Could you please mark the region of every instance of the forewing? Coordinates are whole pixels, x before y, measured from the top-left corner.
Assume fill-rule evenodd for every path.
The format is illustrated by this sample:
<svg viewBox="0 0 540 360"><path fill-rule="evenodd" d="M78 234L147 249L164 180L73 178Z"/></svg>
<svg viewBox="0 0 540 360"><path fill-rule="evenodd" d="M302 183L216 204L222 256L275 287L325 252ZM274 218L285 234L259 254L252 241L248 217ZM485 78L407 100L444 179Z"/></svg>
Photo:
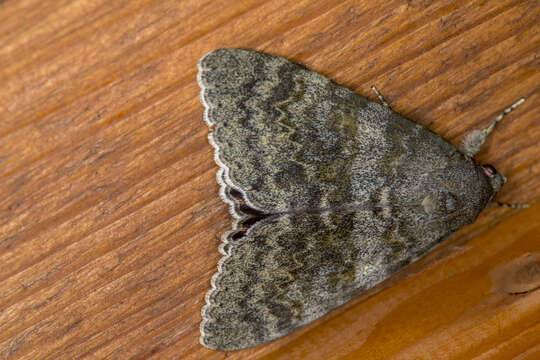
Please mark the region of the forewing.
<svg viewBox="0 0 540 360"><path fill-rule="evenodd" d="M219 271L212 279L212 289L207 295L207 304L203 309L203 321L201 325L201 343L208 347L221 350L233 350L253 346L280 337L321 316L383 280L428 250L415 248L418 244L410 244L410 248L403 252L407 239L400 239L399 231L392 231L395 223L365 208L365 210L294 214L273 216L256 223L243 238L239 239L220 262ZM402 245L395 247L401 241Z"/></svg>
<svg viewBox="0 0 540 360"><path fill-rule="evenodd" d="M208 124L214 127L209 139L216 149L216 160L223 169L223 184L242 193L247 204L254 208L274 212L296 209L323 208L346 204L352 200L350 178L351 168L361 147L358 141L358 113L366 114L379 106L315 73L280 57L254 51L237 49L219 49L208 54L199 62L199 81L203 90L201 96L206 107L205 118Z"/></svg>

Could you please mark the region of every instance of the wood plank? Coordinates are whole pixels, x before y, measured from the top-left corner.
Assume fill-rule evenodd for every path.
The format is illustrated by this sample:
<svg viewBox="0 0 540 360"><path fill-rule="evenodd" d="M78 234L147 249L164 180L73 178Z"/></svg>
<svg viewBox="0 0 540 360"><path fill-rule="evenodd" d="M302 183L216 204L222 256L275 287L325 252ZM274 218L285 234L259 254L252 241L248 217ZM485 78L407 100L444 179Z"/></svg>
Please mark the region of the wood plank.
<svg viewBox="0 0 540 360"><path fill-rule="evenodd" d="M117 1L93 0L69 1L4 0L0 4L0 359L146 358L165 359L282 359L430 358L463 359L535 358L539 351L540 294L537 290L540 235L540 116L538 51L540 47L539 4L533 1L415 1L393 0L375 1L233 1ZM259 49L295 60L374 100L370 85L377 85L394 109L458 144L471 129L484 127L505 107L523 96L528 100L501 124L477 159L492 164L509 178L496 200L534 204L525 211L490 206L473 225L464 228L433 253L380 286L291 335L255 348L228 354L207 350L198 343L200 310L218 259L219 236L231 226L227 208L218 198L212 150L206 139L196 75L198 59L212 49L230 46Z"/></svg>

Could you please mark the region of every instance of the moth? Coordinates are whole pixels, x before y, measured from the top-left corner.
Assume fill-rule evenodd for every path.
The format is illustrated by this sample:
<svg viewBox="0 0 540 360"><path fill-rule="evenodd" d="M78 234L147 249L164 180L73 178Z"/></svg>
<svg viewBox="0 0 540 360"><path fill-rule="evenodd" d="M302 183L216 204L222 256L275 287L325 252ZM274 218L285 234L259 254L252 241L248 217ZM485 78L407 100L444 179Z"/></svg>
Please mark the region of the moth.
<svg viewBox="0 0 540 360"><path fill-rule="evenodd" d="M219 250L222 254L202 311L201 343L210 349L233 350L254 346L280 337L316 319L377 284L424 255L461 227L472 222L493 198L507 179L490 165L478 165L473 158L497 122L521 103L522 99L504 111L487 130L472 131L460 151L438 135L392 111L377 91L382 104L375 103L335 83L321 75L280 57L256 51L239 49L217 49L200 59L198 78L206 123L211 127L209 141L215 149L221 198L229 205L234 220L232 230L224 234Z"/></svg>

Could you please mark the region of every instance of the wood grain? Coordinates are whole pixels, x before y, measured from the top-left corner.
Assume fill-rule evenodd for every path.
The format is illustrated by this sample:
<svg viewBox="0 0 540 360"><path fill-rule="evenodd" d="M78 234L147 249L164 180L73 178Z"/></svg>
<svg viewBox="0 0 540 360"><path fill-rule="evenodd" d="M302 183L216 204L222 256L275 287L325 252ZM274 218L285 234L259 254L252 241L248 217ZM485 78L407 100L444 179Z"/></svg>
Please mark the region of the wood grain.
<svg viewBox="0 0 540 360"><path fill-rule="evenodd" d="M225 359L524 359L540 358L540 108L539 85L540 7L537 1L438 0L330 1L209 1L8 0L0 2L0 359ZM219 200L212 151L206 139L195 69L199 57L218 47L243 47L267 51L301 63L374 100L370 85L377 85L395 110L458 144L471 129L486 127L501 110L523 96L528 99L499 126L477 159L492 164L510 179L496 198L503 202L529 202L533 207L523 211L493 206L482 213L476 223L461 230L430 255L378 287L297 332L269 344L228 354L204 349L198 342L200 310L218 259L219 235L231 226L226 206Z"/></svg>

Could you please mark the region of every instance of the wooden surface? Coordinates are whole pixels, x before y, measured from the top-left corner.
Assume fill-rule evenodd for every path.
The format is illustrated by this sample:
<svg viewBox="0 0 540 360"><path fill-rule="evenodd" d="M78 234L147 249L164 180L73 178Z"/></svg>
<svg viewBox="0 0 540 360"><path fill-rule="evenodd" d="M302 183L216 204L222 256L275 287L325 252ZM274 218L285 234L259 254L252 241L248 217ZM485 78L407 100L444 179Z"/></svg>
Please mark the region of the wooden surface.
<svg viewBox="0 0 540 360"><path fill-rule="evenodd" d="M427 0L389 1L204 1L8 0L0 2L0 359L232 359L539 359L540 355L540 175L539 25L540 7L537 1L431 1ZM496 200L508 202L528 202L534 206L524 211L498 207L487 208L474 225L462 229L435 252L378 287L297 332L269 344L229 354L207 350L198 344L200 309L218 260L219 235L230 227L230 216L218 195L212 151L202 117L196 74L197 60L211 49L229 46L253 48L281 55L303 64L374 100L370 85L376 85L394 109L458 144L469 130L487 126L498 112L523 96L528 100L501 123L478 158L495 166L509 178Z"/></svg>

